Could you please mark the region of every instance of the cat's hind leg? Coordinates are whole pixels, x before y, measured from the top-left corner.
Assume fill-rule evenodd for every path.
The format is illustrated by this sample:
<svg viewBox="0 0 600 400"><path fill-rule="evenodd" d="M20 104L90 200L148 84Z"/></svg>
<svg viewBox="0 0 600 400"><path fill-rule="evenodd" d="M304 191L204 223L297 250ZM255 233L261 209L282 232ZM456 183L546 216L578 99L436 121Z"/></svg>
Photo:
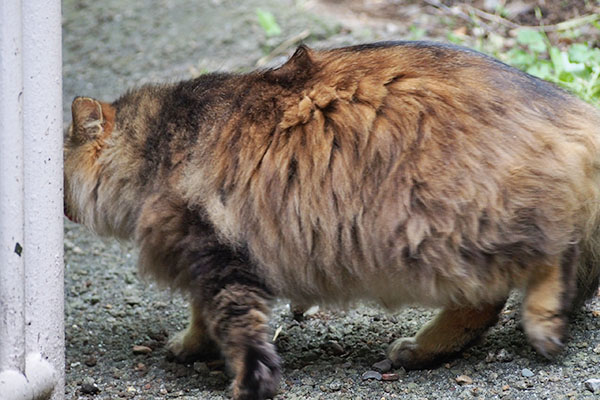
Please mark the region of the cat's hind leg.
<svg viewBox="0 0 600 400"><path fill-rule="evenodd" d="M441 310L436 317L421 328L414 337L401 338L393 342L388 351L388 357L395 367L403 367L407 369L420 369L432 367L457 354L474 342L491 326L497 322L499 313L504 306L505 300L496 304L485 304L477 308L446 308Z"/></svg>
<svg viewBox="0 0 600 400"><path fill-rule="evenodd" d="M576 274L578 249L573 246L553 262L542 264L535 269L530 277L526 291L522 314L523 327L529 341L538 352L548 358L554 356L563 348L568 326L568 313L571 308L576 288Z"/></svg>

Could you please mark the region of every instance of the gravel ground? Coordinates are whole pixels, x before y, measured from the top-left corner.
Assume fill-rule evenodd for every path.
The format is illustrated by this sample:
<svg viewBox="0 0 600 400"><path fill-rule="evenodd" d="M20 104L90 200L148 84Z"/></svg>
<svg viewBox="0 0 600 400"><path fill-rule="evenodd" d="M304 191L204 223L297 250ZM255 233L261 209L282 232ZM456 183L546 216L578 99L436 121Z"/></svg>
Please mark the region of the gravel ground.
<svg viewBox="0 0 600 400"><path fill-rule="evenodd" d="M600 298L596 298L573 318L570 341L561 357L549 363L536 354L527 343L519 324L519 298L513 297L502 314L501 320L480 344L466 351L460 358L431 371L392 371L382 379L371 364L381 360L388 344L397 337L411 335L434 314L431 310L412 308L391 314L365 306L343 311L319 311L298 322L292 318L288 305L280 302L274 310L272 330L281 329L276 341L285 366L278 399L429 399L480 398L527 399L600 398L600 387L595 394L584 385L586 380L600 377ZM374 19L313 1L270 0L226 1L162 0L119 1L64 0L63 5L64 88L65 122L70 120L69 104L75 95L86 95L110 101L129 87L146 82L185 79L208 70L246 71L287 38L302 37L312 46L334 46L389 38L408 39L415 32L402 20ZM229 380L220 361L181 365L168 361L165 345L168 337L185 326L187 315L185 300L138 279L135 266L136 253L130 245L97 238L81 227L66 221L65 236L66 279L67 399L227 399ZM283 30L281 35L268 39L256 21L256 8L272 11ZM405 12L418 26L437 24L441 17L419 11L411 1ZM266 65L278 64L295 46L290 45L280 54L272 54Z"/></svg>

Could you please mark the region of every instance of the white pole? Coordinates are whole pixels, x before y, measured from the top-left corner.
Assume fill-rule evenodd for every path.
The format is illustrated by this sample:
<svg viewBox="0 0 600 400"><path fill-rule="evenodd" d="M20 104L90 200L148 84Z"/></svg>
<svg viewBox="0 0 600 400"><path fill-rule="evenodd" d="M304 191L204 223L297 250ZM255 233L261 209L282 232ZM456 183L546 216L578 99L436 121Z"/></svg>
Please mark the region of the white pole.
<svg viewBox="0 0 600 400"><path fill-rule="evenodd" d="M31 354L41 354L58 372L58 383L54 389L52 400L64 399L64 298L63 265L63 217L62 166L63 162L62 101L61 16L61 2L57 0L23 0L23 82L24 86L23 120L25 155L24 159L25 217L24 253L26 284L26 353ZM26 371L27 378L31 381L36 376L29 376Z"/></svg>
<svg viewBox="0 0 600 400"><path fill-rule="evenodd" d="M62 135L61 16L59 0L0 0L0 399L8 400L64 399L63 225L62 208Z"/></svg>
<svg viewBox="0 0 600 400"><path fill-rule="evenodd" d="M22 110L23 106L21 0L0 0L0 7L0 371L13 370L24 374L25 362L25 276L22 249L24 244L23 235L23 130Z"/></svg>

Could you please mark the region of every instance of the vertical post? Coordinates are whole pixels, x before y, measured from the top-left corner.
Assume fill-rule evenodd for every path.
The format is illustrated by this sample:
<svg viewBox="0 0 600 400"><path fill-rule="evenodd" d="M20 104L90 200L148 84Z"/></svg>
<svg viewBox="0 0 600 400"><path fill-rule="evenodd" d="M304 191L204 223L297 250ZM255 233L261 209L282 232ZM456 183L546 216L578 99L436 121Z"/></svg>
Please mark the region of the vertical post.
<svg viewBox="0 0 600 400"><path fill-rule="evenodd" d="M23 221L23 141L22 132L23 128L22 111L23 100L21 0L0 0L0 7L0 371L12 370L24 373L25 363L25 276L22 249L24 244Z"/></svg>
<svg viewBox="0 0 600 400"><path fill-rule="evenodd" d="M22 0L23 34L23 126L25 151L24 164L24 233L24 242L26 313L26 353L31 354L41 354L58 372L58 381L52 399L56 400L64 398L64 295L63 261L63 210L62 99L61 14L61 2L57 0ZM29 381L36 378L29 374L26 367L26 374Z"/></svg>
<svg viewBox="0 0 600 400"><path fill-rule="evenodd" d="M62 143L61 4L59 0L0 0L0 399L5 400L19 400L64 399L63 223L62 210Z"/></svg>

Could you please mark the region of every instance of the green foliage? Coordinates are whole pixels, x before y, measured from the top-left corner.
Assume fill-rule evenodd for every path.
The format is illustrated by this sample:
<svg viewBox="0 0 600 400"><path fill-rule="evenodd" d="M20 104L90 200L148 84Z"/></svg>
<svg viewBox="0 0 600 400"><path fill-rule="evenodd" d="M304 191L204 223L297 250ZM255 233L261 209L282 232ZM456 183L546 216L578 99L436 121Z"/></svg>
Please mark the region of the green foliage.
<svg viewBox="0 0 600 400"><path fill-rule="evenodd" d="M409 36L409 40L421 40L426 34L426 30L413 24L409 28L409 32L410 32Z"/></svg>
<svg viewBox="0 0 600 400"><path fill-rule="evenodd" d="M591 47L583 43L575 43L562 50L552 45L545 34L537 30L529 29L519 29L516 39L518 45L507 52L498 56L505 61L535 76L558 84L577 94L587 101L600 105L600 49Z"/></svg>
<svg viewBox="0 0 600 400"><path fill-rule="evenodd" d="M458 35L451 31L452 32L448 32L446 36L446 39L452 43L459 45L463 45L465 42L464 37Z"/></svg>
<svg viewBox="0 0 600 400"><path fill-rule="evenodd" d="M256 13L258 18L258 22L268 37L280 35L282 31L276 20L274 16L271 12L262 10L257 8Z"/></svg>

